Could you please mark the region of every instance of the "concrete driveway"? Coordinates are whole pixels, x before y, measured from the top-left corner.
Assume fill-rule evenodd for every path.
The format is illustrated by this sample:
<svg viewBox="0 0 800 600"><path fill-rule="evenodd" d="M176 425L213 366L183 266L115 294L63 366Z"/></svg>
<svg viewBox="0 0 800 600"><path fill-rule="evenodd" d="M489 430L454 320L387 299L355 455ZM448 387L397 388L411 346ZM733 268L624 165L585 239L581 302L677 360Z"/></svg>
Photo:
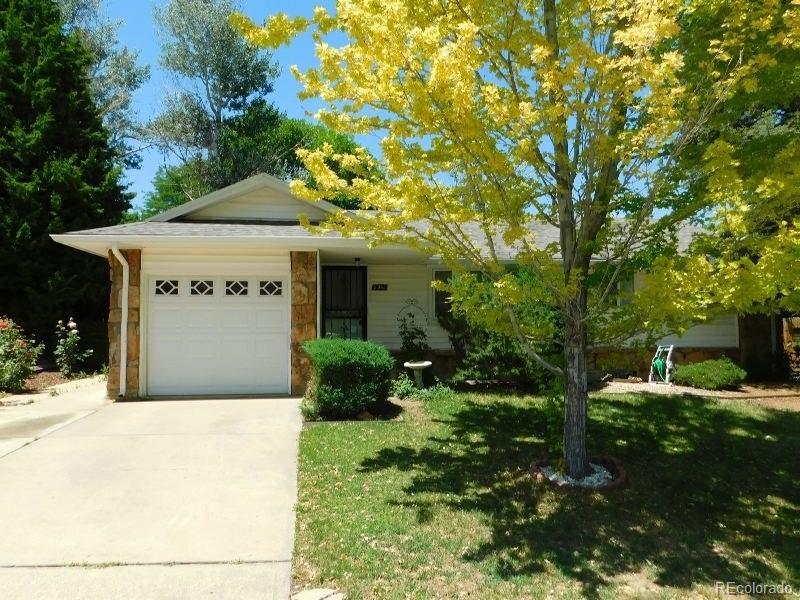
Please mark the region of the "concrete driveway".
<svg viewBox="0 0 800 600"><path fill-rule="evenodd" d="M297 399L204 399L113 403L69 423L0 458L0 587L3 598L45 599L54 598L146 598L285 599L289 596L296 488L297 444L301 423Z"/></svg>

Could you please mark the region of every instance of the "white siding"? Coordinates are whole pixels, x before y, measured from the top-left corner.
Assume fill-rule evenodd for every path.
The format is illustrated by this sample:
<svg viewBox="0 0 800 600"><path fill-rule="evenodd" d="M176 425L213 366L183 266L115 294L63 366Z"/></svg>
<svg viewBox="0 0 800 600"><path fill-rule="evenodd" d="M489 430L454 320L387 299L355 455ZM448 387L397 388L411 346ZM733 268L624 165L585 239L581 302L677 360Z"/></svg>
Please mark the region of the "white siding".
<svg viewBox="0 0 800 600"><path fill-rule="evenodd" d="M429 344L435 349L449 349L450 345L447 334L438 323L434 314L433 291L431 285L433 270L427 265L369 265L367 269L368 275L368 336L370 340L382 344L392 350L398 350L400 346L398 327L398 317L410 312L414 314L417 322L427 330ZM372 291L373 284L386 284L389 288L385 291Z"/></svg>
<svg viewBox="0 0 800 600"><path fill-rule="evenodd" d="M691 327L680 336L676 335L671 335L661 339L658 344L671 344L681 348L738 348L739 344L738 327L738 317L734 314L720 316L708 322ZM635 274L634 283L635 289L639 289L648 284L648 276L640 272Z"/></svg>
<svg viewBox="0 0 800 600"><path fill-rule="evenodd" d="M673 344L677 347L688 348L735 348L739 347L738 328L738 320L736 315L732 314L718 317L706 323L694 326L686 331L682 336L671 335L664 338L658 343L663 344Z"/></svg>
<svg viewBox="0 0 800 600"><path fill-rule="evenodd" d="M446 331L439 325L434 313L433 291L431 285L434 269L426 265L368 265L368 338L395 351L401 347L398 329L398 317L410 312L415 314L418 322L424 324L430 345L435 349L450 349L450 344ZM677 347L716 348L738 348L738 321L736 315L723 315L709 322L692 327L681 336L667 336L660 343L673 344ZM372 291L373 284L386 284L389 288L385 291ZM644 284L644 277L636 277L636 288Z"/></svg>
<svg viewBox="0 0 800 600"><path fill-rule="evenodd" d="M166 275L202 275L208 273L216 273L228 275L256 275L277 273L288 277L290 271L289 252L261 253L251 252L247 254L229 251L219 251L212 254L206 250L158 251L145 249L142 254L142 265L141 269L143 274Z"/></svg>
<svg viewBox="0 0 800 600"><path fill-rule="evenodd" d="M220 202L199 210L186 216L189 220L281 220L296 221L299 214L306 214L310 220L321 220L328 214L311 204L298 199L266 189L261 189L229 200Z"/></svg>

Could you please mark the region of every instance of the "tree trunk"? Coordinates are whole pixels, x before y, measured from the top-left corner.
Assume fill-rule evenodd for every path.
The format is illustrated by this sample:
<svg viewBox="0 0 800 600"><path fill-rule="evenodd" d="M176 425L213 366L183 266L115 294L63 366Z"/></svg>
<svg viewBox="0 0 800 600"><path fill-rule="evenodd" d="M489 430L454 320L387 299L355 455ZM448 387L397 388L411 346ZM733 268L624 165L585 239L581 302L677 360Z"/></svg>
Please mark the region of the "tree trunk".
<svg viewBox="0 0 800 600"><path fill-rule="evenodd" d="M583 478L589 471L587 449L587 399L586 337L584 323L587 301L586 289L582 289L578 295L567 302L564 312L565 323L564 352L565 408L563 456L567 474L574 478Z"/></svg>

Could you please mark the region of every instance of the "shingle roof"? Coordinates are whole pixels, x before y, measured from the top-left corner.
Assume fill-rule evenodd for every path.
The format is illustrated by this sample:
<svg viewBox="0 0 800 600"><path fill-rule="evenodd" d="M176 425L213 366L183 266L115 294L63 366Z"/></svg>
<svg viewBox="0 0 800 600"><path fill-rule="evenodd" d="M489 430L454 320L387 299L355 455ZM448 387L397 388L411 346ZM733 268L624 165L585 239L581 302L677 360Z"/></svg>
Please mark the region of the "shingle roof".
<svg viewBox="0 0 800 600"><path fill-rule="evenodd" d="M298 224L284 224L255 222L251 223L243 223L195 221L180 221L164 222L145 221L71 232L70 235L136 236L158 236L239 237L319 237Z"/></svg>
<svg viewBox="0 0 800 600"><path fill-rule="evenodd" d="M146 221L79 231L70 232L70 235L107 236L186 237L293 238L341 238L338 233L317 234L310 232L304 227L298 224L223 222L192 221L168 222ZM532 227L535 231L537 244L541 247L558 240L558 230L552 226L538 223ZM466 223L462 229L473 239L475 244L483 249L487 247L487 238L477 223ZM497 235L494 241L498 258L509 259L515 256L516 252L502 240L502 236Z"/></svg>
<svg viewBox="0 0 800 600"><path fill-rule="evenodd" d="M341 238L340 234L334 232L323 234L312 233L298 223L179 221L161 222L146 221L72 232L67 235L107 236L183 237L287 238L308 239L315 238ZM559 241L559 230L551 225L535 221L531 226L536 244L540 249ZM468 223L461 226L465 233L469 235L477 246L487 249L487 238L478 223ZM694 226L685 226L678 230L678 251L685 251L693 237L701 228ZM500 235L496 235L494 241L496 253L501 260L513 259L518 252L513 247L506 244Z"/></svg>

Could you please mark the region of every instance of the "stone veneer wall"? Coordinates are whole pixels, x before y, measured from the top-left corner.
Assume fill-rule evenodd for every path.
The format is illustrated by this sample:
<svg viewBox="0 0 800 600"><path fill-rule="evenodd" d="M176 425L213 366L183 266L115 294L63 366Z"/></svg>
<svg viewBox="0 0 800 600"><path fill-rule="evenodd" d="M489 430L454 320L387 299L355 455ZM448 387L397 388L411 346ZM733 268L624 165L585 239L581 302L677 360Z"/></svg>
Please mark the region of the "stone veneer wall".
<svg viewBox="0 0 800 600"><path fill-rule="evenodd" d="M692 348L676 347L673 351L673 359L676 364L694 363L727 356L742 366L748 373L749 378L755 380L766 380L776 376L780 369L780 357L773 353L773 325L769 316L757 315L740 315L738 319L739 337L739 348ZM648 374L650 362L656 346L650 346L643 352L630 349L597 348L590 351L590 368L600 371L604 374L608 372L631 372L645 378Z"/></svg>
<svg viewBox="0 0 800 600"><path fill-rule="evenodd" d="M782 336L783 348L786 358L788 373L790 377L793 381L800 382L800 317L787 317L782 320Z"/></svg>
<svg viewBox="0 0 800 600"><path fill-rule="evenodd" d="M291 269L291 394L296 395L302 395L311 376L311 365L310 360L301 347L302 342L317 338L317 251L291 251L290 255Z"/></svg>
<svg viewBox="0 0 800 600"><path fill-rule="evenodd" d="M600 377L608 373L620 376L626 374L639 376L646 379L649 375L650 363L655 352L655 345L644 350L638 350L626 348L590 348L587 363L587 367ZM677 364L693 363L727 356L739 363L740 352L738 348L673 348L672 360Z"/></svg>
<svg viewBox="0 0 800 600"><path fill-rule="evenodd" d="M139 388L140 323L141 250L120 250L129 264L128 327L126 387L126 397L138 396ZM107 383L107 397L114 399L119 396L120 366L120 339L122 315L121 305L122 299L122 266L110 251L108 259L111 269L111 284L110 307L108 323L109 349L109 367Z"/></svg>

